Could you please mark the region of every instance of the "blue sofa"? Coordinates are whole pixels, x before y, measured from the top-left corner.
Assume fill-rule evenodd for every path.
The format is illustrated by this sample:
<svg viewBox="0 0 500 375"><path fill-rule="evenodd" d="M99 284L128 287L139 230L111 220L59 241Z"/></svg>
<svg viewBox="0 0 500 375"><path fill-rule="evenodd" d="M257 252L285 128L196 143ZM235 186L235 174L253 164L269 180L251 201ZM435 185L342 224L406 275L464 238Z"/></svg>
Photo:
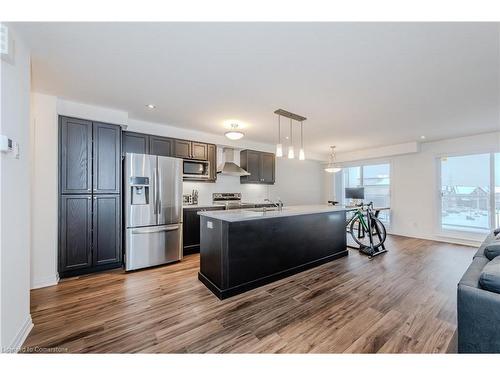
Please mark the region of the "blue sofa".
<svg viewBox="0 0 500 375"><path fill-rule="evenodd" d="M474 256L472 262L463 276L458 285L457 300L458 324L458 353L500 353L500 294L483 289L480 285L480 278L484 268L490 261L485 255L485 247L495 239L495 233L492 232L485 240Z"/></svg>

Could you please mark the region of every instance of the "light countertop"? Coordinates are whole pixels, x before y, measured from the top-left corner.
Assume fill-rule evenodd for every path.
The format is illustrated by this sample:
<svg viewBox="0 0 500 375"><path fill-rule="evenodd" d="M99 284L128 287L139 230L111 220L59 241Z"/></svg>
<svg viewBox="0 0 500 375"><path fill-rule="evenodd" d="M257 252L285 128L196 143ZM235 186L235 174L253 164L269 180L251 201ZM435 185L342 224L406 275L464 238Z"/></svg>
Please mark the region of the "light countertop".
<svg viewBox="0 0 500 375"><path fill-rule="evenodd" d="M285 217L300 215L314 214L323 213L343 211L350 211L353 209L341 206L323 205L298 205L296 206L285 206L282 211L276 210L268 210L264 212L260 211L254 211L257 209L236 209L224 211L209 211L199 212L198 215L229 222L236 222L250 220Z"/></svg>
<svg viewBox="0 0 500 375"><path fill-rule="evenodd" d="M217 204L210 203L206 204L195 204L197 205L189 204L183 205L183 209L199 209L217 207L225 207L225 205L223 204Z"/></svg>

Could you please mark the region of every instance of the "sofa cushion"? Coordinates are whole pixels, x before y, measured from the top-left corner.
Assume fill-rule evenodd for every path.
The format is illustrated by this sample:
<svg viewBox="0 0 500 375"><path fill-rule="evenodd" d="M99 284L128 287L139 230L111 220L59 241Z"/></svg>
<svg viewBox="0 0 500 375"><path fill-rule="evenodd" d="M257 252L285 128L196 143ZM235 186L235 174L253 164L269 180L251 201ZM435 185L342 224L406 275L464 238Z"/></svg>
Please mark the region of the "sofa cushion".
<svg viewBox="0 0 500 375"><path fill-rule="evenodd" d="M498 240L492 231L491 231L482 243L478 250L473 257L473 258L480 257L485 257L484 251L485 251L486 246L492 242L499 240L500 240L500 236Z"/></svg>
<svg viewBox="0 0 500 375"><path fill-rule="evenodd" d="M484 249L484 256L490 260L492 260L498 256L500 255L500 240L496 240L487 244Z"/></svg>
<svg viewBox="0 0 500 375"><path fill-rule="evenodd" d="M479 281L481 288L496 293L500 293L500 255L486 264L483 269L480 276Z"/></svg>
<svg viewBox="0 0 500 375"><path fill-rule="evenodd" d="M481 273L485 266L490 261L485 257L475 257L462 277L459 283L461 285L469 286L475 288L480 288L479 280Z"/></svg>

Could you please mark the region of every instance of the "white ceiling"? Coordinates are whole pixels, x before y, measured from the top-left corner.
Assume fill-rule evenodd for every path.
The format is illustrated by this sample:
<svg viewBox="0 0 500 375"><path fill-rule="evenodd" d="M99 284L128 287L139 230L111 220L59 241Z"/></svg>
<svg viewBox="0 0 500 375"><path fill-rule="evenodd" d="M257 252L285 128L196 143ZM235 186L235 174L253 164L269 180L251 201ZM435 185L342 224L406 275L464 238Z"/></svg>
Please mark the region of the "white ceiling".
<svg viewBox="0 0 500 375"><path fill-rule="evenodd" d="M304 126L306 150L324 154L333 143L340 152L418 140L422 134L429 140L493 131L499 129L499 79L500 55L499 24L486 23L157 23L21 23L14 26L32 50L34 90L73 100L124 110L133 118L220 134L224 132L224 119L238 119L246 124L247 139L269 143L276 142L277 119L272 111L281 108L307 116ZM154 111L145 108L146 102L158 105Z"/></svg>

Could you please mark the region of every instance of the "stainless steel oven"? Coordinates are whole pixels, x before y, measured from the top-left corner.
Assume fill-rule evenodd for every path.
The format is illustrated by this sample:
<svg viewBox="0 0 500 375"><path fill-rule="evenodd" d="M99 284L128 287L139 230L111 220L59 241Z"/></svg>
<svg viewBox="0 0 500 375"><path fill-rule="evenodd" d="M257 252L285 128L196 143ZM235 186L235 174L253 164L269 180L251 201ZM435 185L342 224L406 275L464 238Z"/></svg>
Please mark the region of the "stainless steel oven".
<svg viewBox="0 0 500 375"><path fill-rule="evenodd" d="M203 180L209 178L210 168L210 164L208 161L188 160L183 160L183 177L190 179L198 179Z"/></svg>

